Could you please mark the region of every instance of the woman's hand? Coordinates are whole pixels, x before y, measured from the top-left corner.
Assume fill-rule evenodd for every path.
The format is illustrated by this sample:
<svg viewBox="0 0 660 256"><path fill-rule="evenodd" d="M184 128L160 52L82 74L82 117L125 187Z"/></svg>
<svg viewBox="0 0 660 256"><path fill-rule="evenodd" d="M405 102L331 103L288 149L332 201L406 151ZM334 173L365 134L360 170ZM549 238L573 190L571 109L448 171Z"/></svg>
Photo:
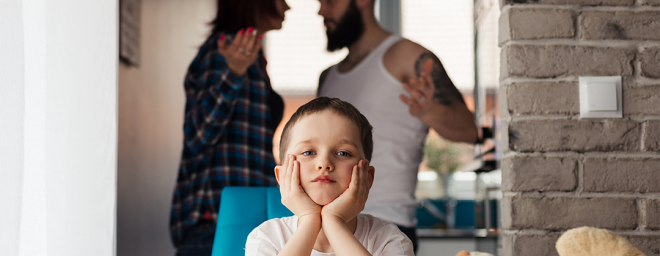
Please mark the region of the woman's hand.
<svg viewBox="0 0 660 256"><path fill-rule="evenodd" d="M303 189L300 182L300 163L296 161L294 155L287 155L284 165L277 168L285 168L279 170L277 174L283 204L297 216L301 219L305 216L316 216L320 217L321 211L321 206L312 201Z"/></svg>
<svg viewBox="0 0 660 256"><path fill-rule="evenodd" d="M352 177L348 188L338 197L330 203L322 208L322 219L331 218L336 218L341 219L345 224L354 218L363 210L368 197L369 191L373 183L374 175L374 168L369 165L369 161L365 159L366 160L360 160L357 165L353 167Z"/></svg>
<svg viewBox="0 0 660 256"><path fill-rule="evenodd" d="M264 35L256 35L256 31L252 28L248 28L247 31L241 29L235 37L231 45L227 45L225 35L221 35L218 41L218 49L220 54L226 58L229 69L236 76L241 77L245 75L249 66L253 64L258 56L258 52L261 48L261 43Z"/></svg>

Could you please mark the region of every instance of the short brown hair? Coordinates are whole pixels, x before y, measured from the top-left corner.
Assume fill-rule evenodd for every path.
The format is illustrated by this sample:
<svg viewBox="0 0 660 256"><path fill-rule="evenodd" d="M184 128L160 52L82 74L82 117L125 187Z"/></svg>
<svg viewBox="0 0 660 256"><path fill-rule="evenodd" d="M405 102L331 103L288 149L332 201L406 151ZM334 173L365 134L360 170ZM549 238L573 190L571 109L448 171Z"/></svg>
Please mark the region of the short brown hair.
<svg viewBox="0 0 660 256"><path fill-rule="evenodd" d="M286 154L286 150L290 141L290 131L297 122L307 115L319 112L327 109L331 110L340 115L347 118L357 125L360 135L362 145L365 156L368 161L371 161L373 149L372 127L366 117L359 112L352 104L337 98L320 97L315 99L314 99L300 107L292 116L283 128L279 147L280 151L280 163L284 163L284 158Z"/></svg>

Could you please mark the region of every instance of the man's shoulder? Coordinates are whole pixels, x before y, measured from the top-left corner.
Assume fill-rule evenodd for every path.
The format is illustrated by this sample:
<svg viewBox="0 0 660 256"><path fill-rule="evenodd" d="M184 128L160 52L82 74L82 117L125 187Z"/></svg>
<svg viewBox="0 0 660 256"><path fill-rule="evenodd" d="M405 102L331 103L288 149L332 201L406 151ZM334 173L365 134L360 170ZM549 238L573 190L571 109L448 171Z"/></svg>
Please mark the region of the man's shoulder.
<svg viewBox="0 0 660 256"><path fill-rule="evenodd" d="M391 46L385 53L383 57L383 64L392 75L401 81L407 81L407 79L414 76L414 66L419 56L429 51L419 44L410 40L403 38Z"/></svg>
<svg viewBox="0 0 660 256"><path fill-rule="evenodd" d="M334 64L323 71L322 72L319 77L319 80L317 90L317 96L320 96L320 93L324 83L332 67L336 66Z"/></svg>
<svg viewBox="0 0 660 256"><path fill-rule="evenodd" d="M429 50L415 42L405 38L402 39L395 43L386 51L385 56L391 56L395 58L404 59L417 59L418 55Z"/></svg>

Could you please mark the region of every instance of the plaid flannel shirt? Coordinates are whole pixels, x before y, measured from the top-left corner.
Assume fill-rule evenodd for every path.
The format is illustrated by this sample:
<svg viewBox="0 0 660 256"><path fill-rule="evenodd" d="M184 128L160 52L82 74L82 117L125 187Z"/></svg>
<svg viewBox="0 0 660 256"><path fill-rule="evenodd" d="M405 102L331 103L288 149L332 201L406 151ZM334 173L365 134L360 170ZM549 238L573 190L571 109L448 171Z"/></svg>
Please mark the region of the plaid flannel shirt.
<svg viewBox="0 0 660 256"><path fill-rule="evenodd" d="M272 89L265 69L266 65L262 50L254 64L250 66L245 76L239 79L230 73L225 58L219 54L217 47L218 33L208 38L189 67L184 84L186 96L184 131L184 145L171 209L170 230L173 242L177 245L187 229L202 219L217 221L221 190L226 186L273 186L277 185L273 170L276 164L272 151L272 140L274 131L281 119L282 113L272 113L268 98L275 96L282 105L281 99Z"/></svg>

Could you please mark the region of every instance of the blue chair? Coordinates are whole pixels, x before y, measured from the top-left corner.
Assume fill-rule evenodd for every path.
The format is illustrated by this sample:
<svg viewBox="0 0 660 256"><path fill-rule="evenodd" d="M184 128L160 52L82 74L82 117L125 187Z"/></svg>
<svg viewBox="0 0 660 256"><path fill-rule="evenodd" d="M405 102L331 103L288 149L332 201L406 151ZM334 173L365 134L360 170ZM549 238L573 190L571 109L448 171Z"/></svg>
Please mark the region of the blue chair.
<svg viewBox="0 0 660 256"><path fill-rule="evenodd" d="M212 253L212 256L230 256L245 255L244 249L247 236L252 230L265 221L274 218L291 216L294 214L281 203L281 195L278 187L225 187L222 191L217 224Z"/></svg>

